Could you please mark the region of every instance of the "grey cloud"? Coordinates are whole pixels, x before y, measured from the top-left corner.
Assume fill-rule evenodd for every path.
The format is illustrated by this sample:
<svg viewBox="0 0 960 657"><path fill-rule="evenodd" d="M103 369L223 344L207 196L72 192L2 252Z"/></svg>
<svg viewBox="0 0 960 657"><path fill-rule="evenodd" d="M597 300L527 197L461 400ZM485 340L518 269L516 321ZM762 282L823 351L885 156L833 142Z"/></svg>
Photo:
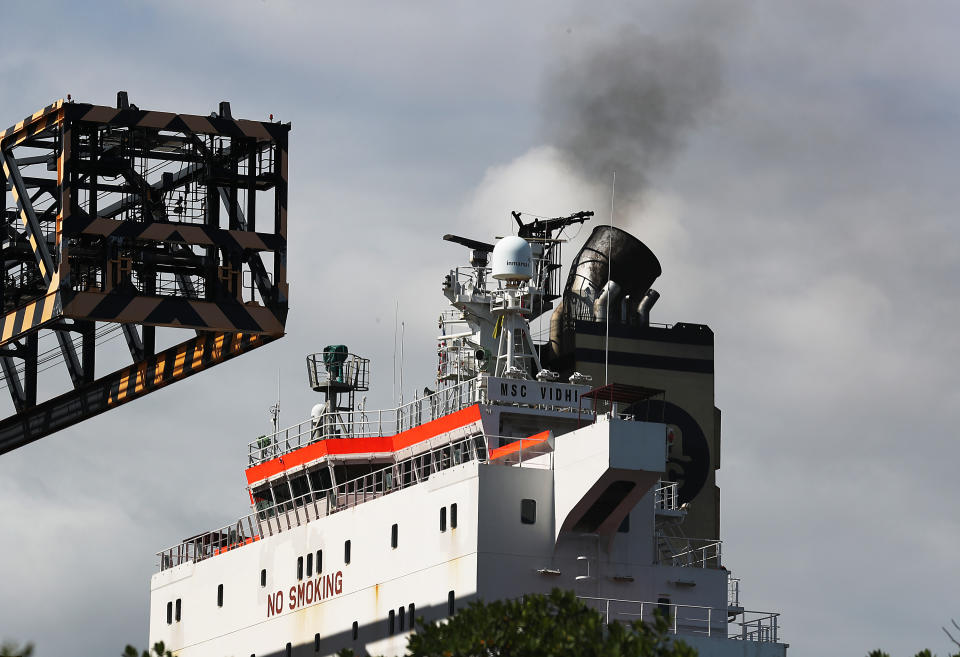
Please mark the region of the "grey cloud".
<svg viewBox="0 0 960 657"><path fill-rule="evenodd" d="M303 354L340 340L375 360L370 407L390 405L393 310L397 298L407 327L408 383L431 382L440 270L463 255L438 237L463 220L457 214L486 168L518 158L552 129L536 134L538 76L565 56L554 44L586 34L616 40L625 21L643 26L681 80L679 127L649 143L661 159L639 163L649 182L646 204L624 208L626 225L655 249L664 266L655 320L708 322L717 334L717 403L724 410L723 506L724 560L743 581L747 606L781 611L784 634L796 654L859 655L876 646L897 654L949 649L938 628L955 615L956 477L958 298L960 291L953 144L960 128L950 108L957 82L952 5L927 3L756 3L714 31L718 19L687 3L512 10L511 20L442 11L433 29L391 30L394 14L344 9L294 22L295 7L268 3L217 23L224 7L166 13L165 5L122 26L103 21L95 45L84 44L85 68L60 65L80 46L63 23L56 41L11 34L18 57L1 59L4 127L62 93L109 104L117 87L127 87L140 106L202 112L227 97L242 117L276 112L294 123L291 153L291 315L285 339L0 459L0 490L10 521L0 527L0 635L38 641L40 654L116 654L126 641L145 645L148 583L157 550L197 531L223 525L246 511L242 474L246 443L265 428L280 367L285 423L305 417L314 400L302 381ZM722 57L722 87L688 88L696 72L668 44L688 43L705 30ZM613 158L577 147L603 185L614 165L621 183L634 163L613 143ZM165 39L168 57L128 47L136 39ZM326 58L307 41L313 24L330 51L342 48L339 58ZM506 225L496 216L473 236ZM600 83L597 94L632 101ZM649 147L627 132L629 149ZM129 34L119 46L110 31L122 29ZM417 70L416 63L432 57L446 59ZM632 60L616 60L630 77ZM265 43L266 33L291 37Z"/></svg>

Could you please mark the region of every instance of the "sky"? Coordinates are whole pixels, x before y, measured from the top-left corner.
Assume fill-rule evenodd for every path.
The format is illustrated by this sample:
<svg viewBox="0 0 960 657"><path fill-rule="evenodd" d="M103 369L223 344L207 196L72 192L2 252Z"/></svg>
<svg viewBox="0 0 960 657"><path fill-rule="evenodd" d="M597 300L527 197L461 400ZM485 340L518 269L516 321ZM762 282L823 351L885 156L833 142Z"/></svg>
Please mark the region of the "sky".
<svg viewBox="0 0 960 657"><path fill-rule="evenodd" d="M303 357L339 342L373 360L369 408L393 406L395 320L404 323L404 394L433 383L436 316L444 307L440 284L447 268L464 263L465 250L439 239L450 232L484 240L509 232L511 209L554 217L587 208L609 217L612 173L618 172L613 219L652 247L663 266L653 321L707 323L716 334L716 401L723 411L722 526L725 565L742 579L741 599L748 609L778 611L791 655L861 655L876 647L904 656L926 647L942 655L953 647L940 628L959 616L960 478L956 477L960 342L960 257L955 168L960 137L960 8L953 2L739 1L305 3L271 1L7 3L0 69L0 124L9 125L61 96L110 106L121 88L142 108L206 115L227 99L236 117L291 121L288 263L291 307L285 339L0 457L0 638L36 642L37 655L116 655L128 643L145 647L150 579L158 551L189 535L225 525L248 510L243 477L247 443L268 429L279 378L282 424L303 420L316 400L306 385Z"/></svg>

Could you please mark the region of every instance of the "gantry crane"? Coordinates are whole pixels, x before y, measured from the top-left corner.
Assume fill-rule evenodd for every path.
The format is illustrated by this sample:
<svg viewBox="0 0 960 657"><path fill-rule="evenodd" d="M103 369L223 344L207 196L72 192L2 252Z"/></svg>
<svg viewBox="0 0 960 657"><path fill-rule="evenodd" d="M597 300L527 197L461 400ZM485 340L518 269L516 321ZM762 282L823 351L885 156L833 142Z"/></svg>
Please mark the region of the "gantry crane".
<svg viewBox="0 0 960 657"><path fill-rule="evenodd" d="M282 337L288 308L286 270L288 124L234 119L228 102L207 116L141 110L119 91L116 108L59 100L0 133L0 166L5 198L0 245L0 369L12 399L13 414L0 421L0 454L16 448ZM109 374L96 373L106 333L122 332L132 361ZM162 349L158 344L158 326L190 330L191 337ZM53 355L64 362L69 378L42 380L40 375ZM53 349L41 353L39 344L50 336ZM181 332L162 329L164 338Z"/></svg>

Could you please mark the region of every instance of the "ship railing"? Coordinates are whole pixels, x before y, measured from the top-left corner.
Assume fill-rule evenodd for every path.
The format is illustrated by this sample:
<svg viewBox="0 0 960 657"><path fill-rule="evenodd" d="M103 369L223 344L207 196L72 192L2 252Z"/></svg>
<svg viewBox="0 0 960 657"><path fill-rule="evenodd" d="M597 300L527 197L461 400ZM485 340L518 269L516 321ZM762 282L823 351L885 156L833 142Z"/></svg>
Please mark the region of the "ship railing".
<svg viewBox="0 0 960 657"><path fill-rule="evenodd" d="M656 510L667 511L675 511L679 509L678 486L678 482L668 482L660 481L654 492L654 505Z"/></svg>
<svg viewBox="0 0 960 657"><path fill-rule="evenodd" d="M740 632L729 637L745 641L766 642L778 642L779 624L778 613L744 611L741 615L744 619L737 623L740 627Z"/></svg>
<svg viewBox="0 0 960 657"><path fill-rule="evenodd" d="M460 428L463 436L449 443L403 460L381 469L319 491L315 491L262 508L225 527L198 535L157 553L160 560L160 569L164 570L184 563L201 561L248 544L261 538L283 532L312 521L425 481L438 472L472 461L487 462L488 454L487 440L483 434Z"/></svg>
<svg viewBox="0 0 960 657"><path fill-rule="evenodd" d="M538 436L526 437L487 435L487 442L490 447L489 456L489 464L497 465L550 470L554 470L554 450L550 440ZM544 459L538 457L547 456L550 458Z"/></svg>
<svg viewBox="0 0 960 657"><path fill-rule="evenodd" d="M728 573L728 607L736 609L740 608L740 578L736 578Z"/></svg>
<svg viewBox="0 0 960 657"><path fill-rule="evenodd" d="M466 407L478 402L478 379L474 378L439 390L393 409L343 411L325 413L273 433L261 436L248 444L248 463L253 466L317 441L332 438L359 438L392 436Z"/></svg>
<svg viewBox="0 0 960 657"><path fill-rule="evenodd" d="M731 617L729 610L702 606L584 596L578 596L590 606L603 613L607 624L614 621L629 622L640 620L646 623L652 623L658 614L668 621L668 632L677 635L687 634L724 637L729 639L760 642L779 642L778 613L750 611L739 612Z"/></svg>
<svg viewBox="0 0 960 657"><path fill-rule="evenodd" d="M680 567L721 568L722 546L721 540L688 539L691 545L687 548L670 556L671 565ZM694 544L703 541L700 545Z"/></svg>
<svg viewBox="0 0 960 657"><path fill-rule="evenodd" d="M230 525L189 538L177 545L157 553L160 560L160 569L164 570L184 563L200 561L215 556L224 552L250 543L259 539L260 535L252 513Z"/></svg>

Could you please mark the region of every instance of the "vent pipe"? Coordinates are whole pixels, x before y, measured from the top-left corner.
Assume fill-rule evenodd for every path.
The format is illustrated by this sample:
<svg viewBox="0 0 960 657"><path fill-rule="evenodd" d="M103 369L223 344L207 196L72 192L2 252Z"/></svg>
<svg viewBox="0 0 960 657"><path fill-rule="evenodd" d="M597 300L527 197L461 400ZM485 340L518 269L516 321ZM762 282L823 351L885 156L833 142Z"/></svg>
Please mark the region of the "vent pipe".
<svg viewBox="0 0 960 657"><path fill-rule="evenodd" d="M637 313L640 325L643 326L649 326L650 322L650 311L660 297L660 293L653 289L649 289L640 302L637 309Z"/></svg>

